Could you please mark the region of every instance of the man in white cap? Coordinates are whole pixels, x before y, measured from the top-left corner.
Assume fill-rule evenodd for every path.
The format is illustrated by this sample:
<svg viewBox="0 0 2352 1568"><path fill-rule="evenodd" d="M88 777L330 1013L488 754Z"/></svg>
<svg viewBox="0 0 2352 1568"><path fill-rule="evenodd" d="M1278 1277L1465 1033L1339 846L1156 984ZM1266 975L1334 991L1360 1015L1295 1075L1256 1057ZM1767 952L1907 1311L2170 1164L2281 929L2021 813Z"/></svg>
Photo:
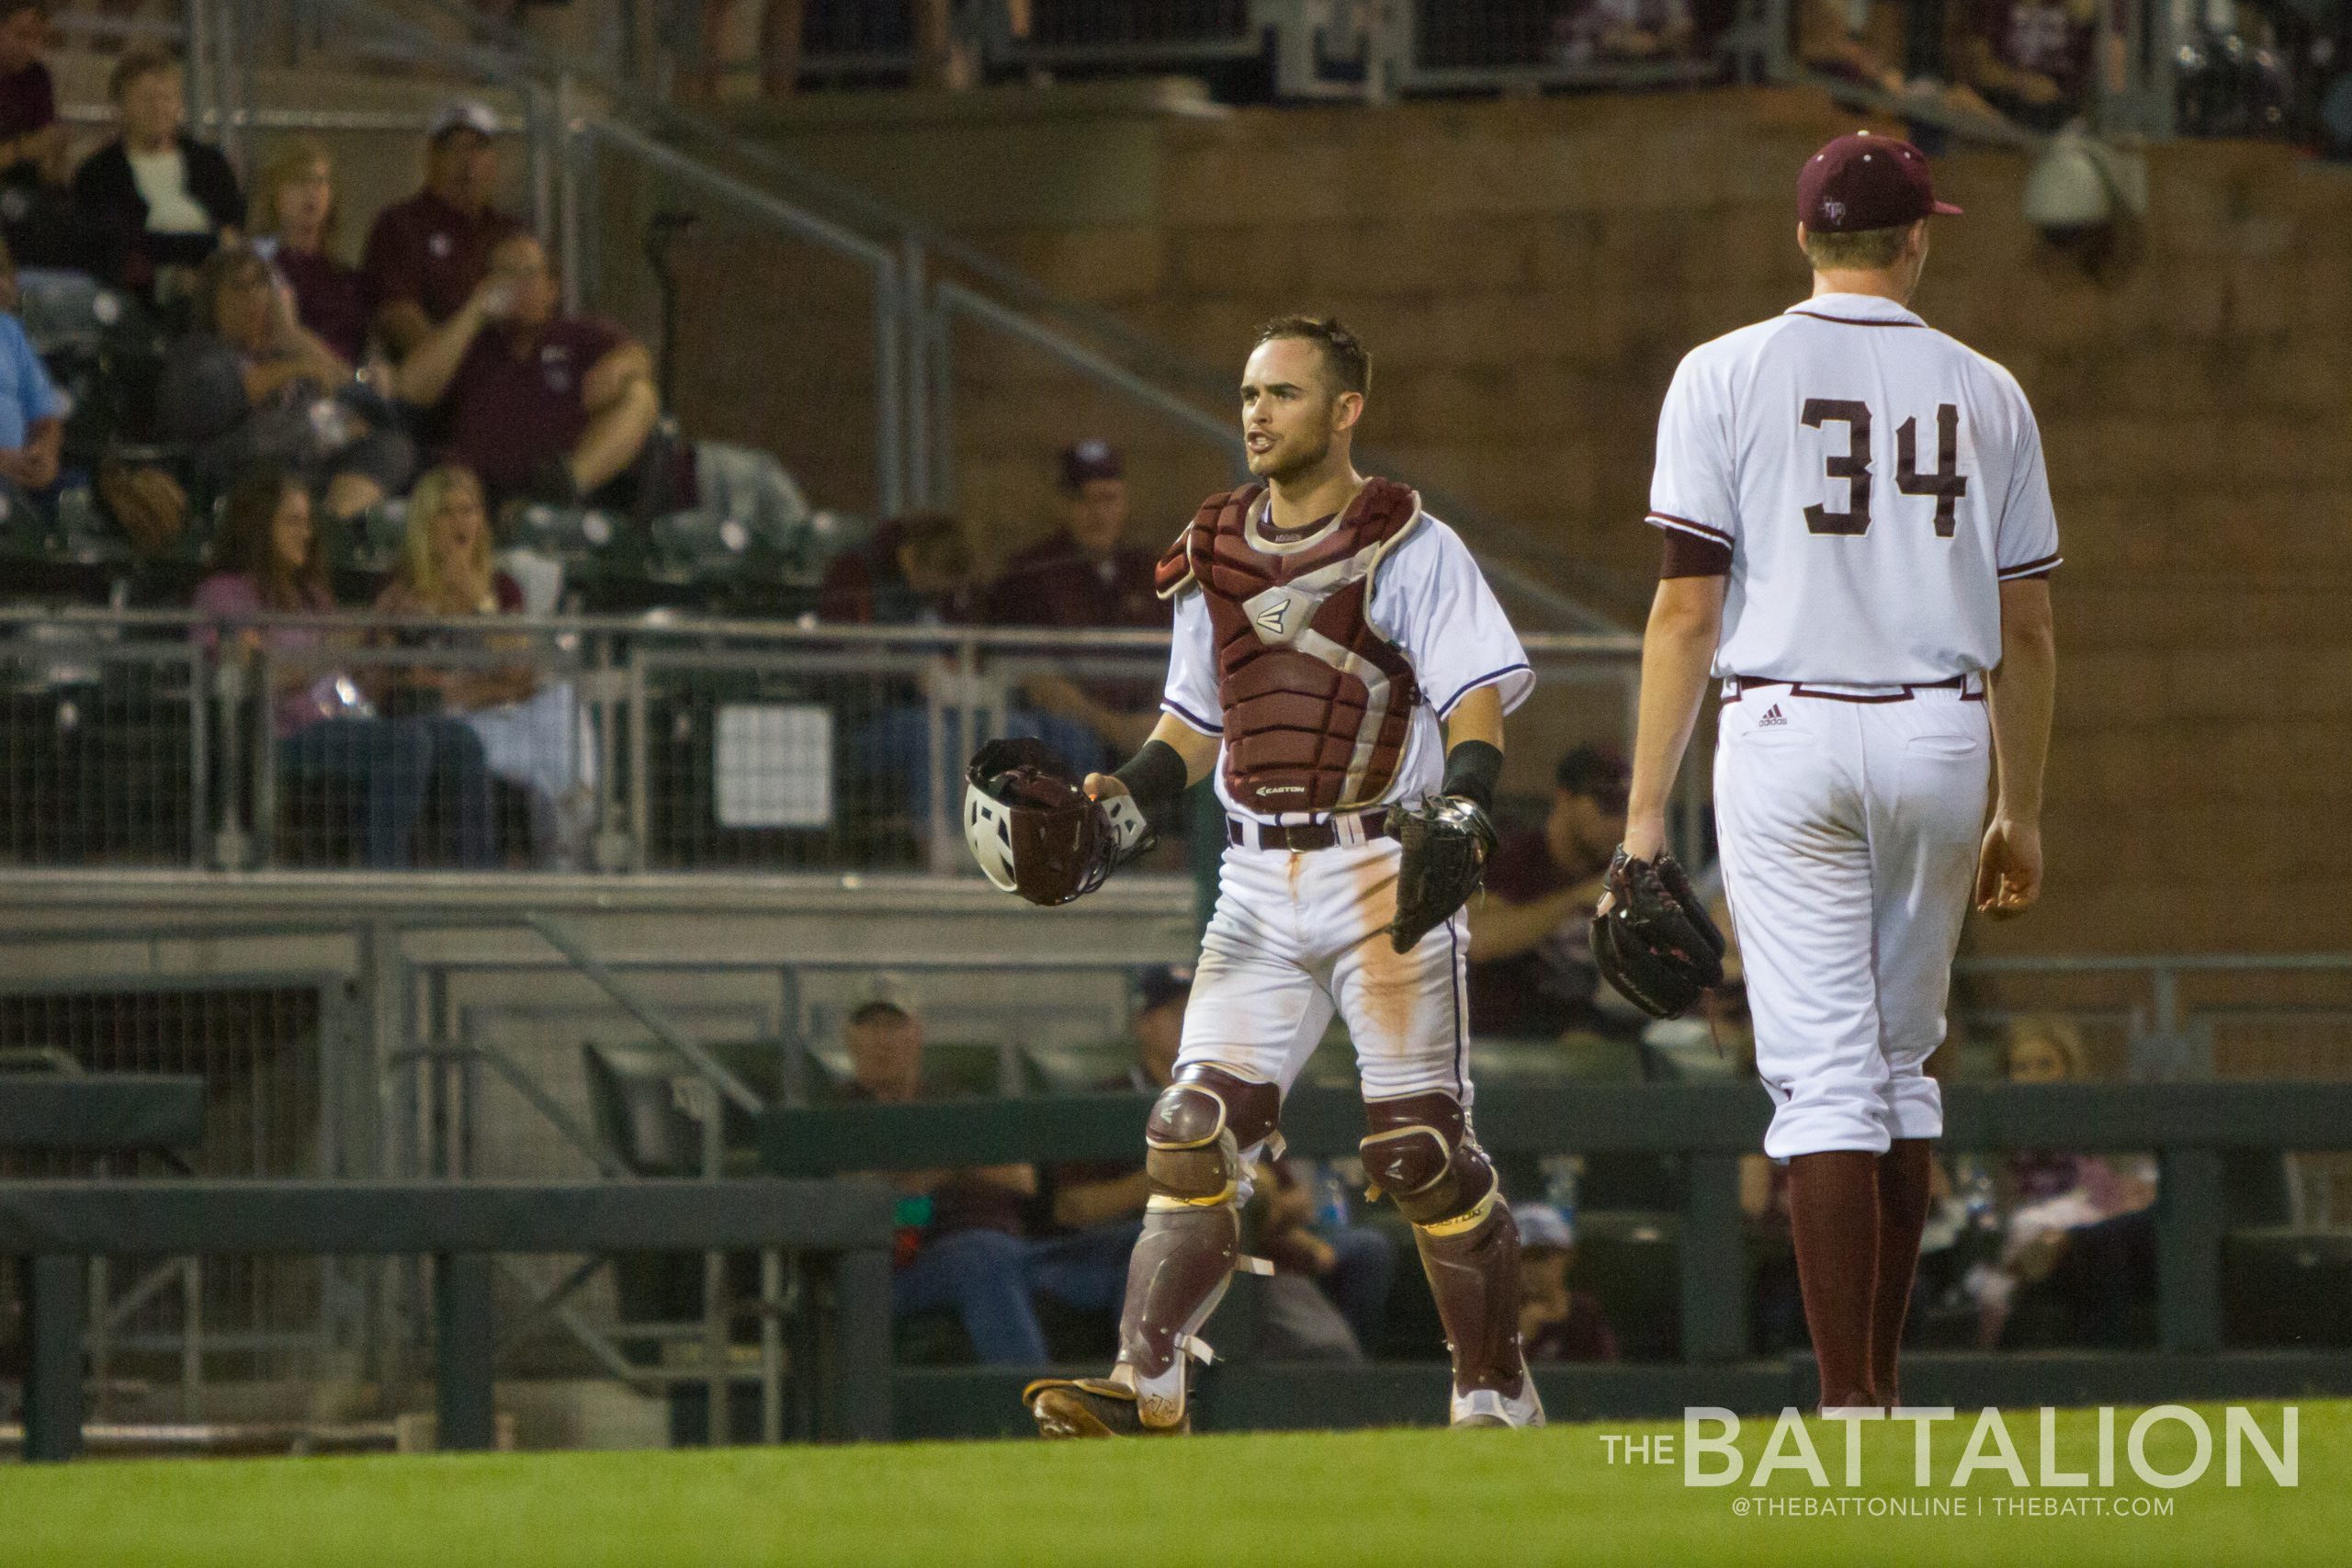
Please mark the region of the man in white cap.
<svg viewBox="0 0 2352 1568"><path fill-rule="evenodd" d="M373 329L395 358L403 358L431 329L453 316L486 277L492 252L502 240L524 230L518 220L492 204L502 175L496 144L502 127L496 112L481 102L465 99L443 107L427 129L424 187L414 196L381 209L370 231L361 266Z"/></svg>

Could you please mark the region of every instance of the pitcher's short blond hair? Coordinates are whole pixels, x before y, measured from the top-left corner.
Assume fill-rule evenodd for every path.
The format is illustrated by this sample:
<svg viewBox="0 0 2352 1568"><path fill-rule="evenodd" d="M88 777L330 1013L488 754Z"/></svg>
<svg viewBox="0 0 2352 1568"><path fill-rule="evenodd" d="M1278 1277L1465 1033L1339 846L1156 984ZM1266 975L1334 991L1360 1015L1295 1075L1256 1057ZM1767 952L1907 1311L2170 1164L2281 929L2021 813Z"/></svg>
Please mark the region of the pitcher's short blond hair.
<svg viewBox="0 0 2352 1568"><path fill-rule="evenodd" d="M1911 225L1907 224L1847 232L1816 232L1807 230L1804 250L1815 271L1849 270L1884 270L1893 266L1901 257Z"/></svg>

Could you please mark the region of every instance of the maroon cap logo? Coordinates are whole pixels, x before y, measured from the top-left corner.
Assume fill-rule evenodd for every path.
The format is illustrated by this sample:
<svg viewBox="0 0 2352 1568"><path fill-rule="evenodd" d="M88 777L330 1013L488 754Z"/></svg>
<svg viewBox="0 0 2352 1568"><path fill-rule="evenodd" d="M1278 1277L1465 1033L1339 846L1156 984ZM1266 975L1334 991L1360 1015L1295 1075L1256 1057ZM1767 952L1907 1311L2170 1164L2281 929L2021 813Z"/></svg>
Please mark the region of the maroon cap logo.
<svg viewBox="0 0 2352 1568"><path fill-rule="evenodd" d="M1933 214L1960 215L1961 208L1935 198L1927 159L1914 145L1899 139L1858 132L1833 140L1809 159L1801 173L1798 186L1798 215L1808 230L1817 232L1848 232L1905 225Z"/></svg>

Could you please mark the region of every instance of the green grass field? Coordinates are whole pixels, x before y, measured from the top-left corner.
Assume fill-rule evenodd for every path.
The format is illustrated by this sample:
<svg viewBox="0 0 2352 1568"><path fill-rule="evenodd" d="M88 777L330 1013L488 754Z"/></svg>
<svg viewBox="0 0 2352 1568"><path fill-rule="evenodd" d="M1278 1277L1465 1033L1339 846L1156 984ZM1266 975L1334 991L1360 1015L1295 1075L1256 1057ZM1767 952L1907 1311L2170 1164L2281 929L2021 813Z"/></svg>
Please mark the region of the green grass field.
<svg viewBox="0 0 2352 1568"><path fill-rule="evenodd" d="M1864 1428L1861 1488L1845 1488L1843 1434L1824 1422L1808 1424L1830 1486L1790 1471L1747 1484L1772 1435L1769 1422L1742 1428L1743 1481L1719 1488L1686 1487L1680 1466L1609 1464L1602 1434L1677 1435L1679 1426L1555 1427L1539 1433L1409 1431L1203 1438L1178 1442L915 1444L870 1448L246 1461L103 1462L0 1470L0 1564L75 1565L489 1568L933 1562L958 1564L1358 1563L1927 1564L2316 1564L2352 1562L2352 1404L2313 1402L2299 1407L2300 1484L2284 1489L2248 1450L2239 1488L2224 1484L2222 1413L2201 1405L2214 1442L2204 1479L2165 1492L2134 1476L2125 1441L2134 1413L2118 1415L2114 1487L2018 1490L1996 1472L1951 1485L1974 1426L1973 1415L1933 1427L1930 1487L1913 1485L1914 1428ZM2109 1509L2169 1506L2169 1517L2004 1517L2000 1499L2103 1498ZM2096 1473L2097 1420L2090 1411L2060 1414L2058 1468ZM1958 1516L1758 1517L1767 1499L1841 1508L1957 1506ZM2144 1455L2151 1466L2177 1472L2192 1459L2193 1435L2171 1421L2152 1428ZM2041 1461L2037 1415L2013 1410L2005 1422L2030 1477ZM2274 1445L2282 1427L2279 1405L2253 1410Z"/></svg>

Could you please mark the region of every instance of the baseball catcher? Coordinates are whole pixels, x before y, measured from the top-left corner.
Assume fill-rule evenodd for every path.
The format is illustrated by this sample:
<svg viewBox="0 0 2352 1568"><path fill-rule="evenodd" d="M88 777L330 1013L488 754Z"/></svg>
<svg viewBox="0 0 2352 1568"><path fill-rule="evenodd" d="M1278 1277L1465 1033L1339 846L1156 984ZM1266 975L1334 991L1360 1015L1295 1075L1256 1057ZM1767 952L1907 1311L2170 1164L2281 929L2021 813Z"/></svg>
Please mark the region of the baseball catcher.
<svg viewBox="0 0 2352 1568"><path fill-rule="evenodd" d="M1606 874L1604 901L1591 926L1591 947L1600 972L1623 996L1654 1018L1679 1018L1705 992L1723 985L1725 941L1672 854L1661 851L1651 860L1634 859L1621 846Z"/></svg>
<svg viewBox="0 0 2352 1568"><path fill-rule="evenodd" d="M1159 564L1159 592L1176 604L1170 666L1159 727L1127 764L1074 788L1023 754L992 750L976 761L967 819L974 851L997 885L1045 904L1082 896L1150 833L1191 784L1214 774L1227 819L1218 901L1204 939L1174 1076L1143 1126L1149 1201L1130 1263L1117 1362L1107 1377L1041 1380L1023 1397L1046 1437L1169 1434L1189 1429L1192 1368L1210 1358L1204 1330L1243 1258L1239 1218L1261 1153L1278 1150L1282 1101L1337 1010L1355 1044L1368 1124L1359 1150L1370 1181L1410 1221L1453 1355L1452 1424L1526 1427L1544 1418L1519 1343L1519 1235L1472 1127L1464 1005L1465 900L1495 840L1487 815L1501 767L1503 718L1533 684L1518 640L1464 545L1404 485L1356 473L1348 454L1370 373L1362 345L1337 322L1301 316L1265 327L1245 372L1241 404L1253 484L1208 499Z"/></svg>

